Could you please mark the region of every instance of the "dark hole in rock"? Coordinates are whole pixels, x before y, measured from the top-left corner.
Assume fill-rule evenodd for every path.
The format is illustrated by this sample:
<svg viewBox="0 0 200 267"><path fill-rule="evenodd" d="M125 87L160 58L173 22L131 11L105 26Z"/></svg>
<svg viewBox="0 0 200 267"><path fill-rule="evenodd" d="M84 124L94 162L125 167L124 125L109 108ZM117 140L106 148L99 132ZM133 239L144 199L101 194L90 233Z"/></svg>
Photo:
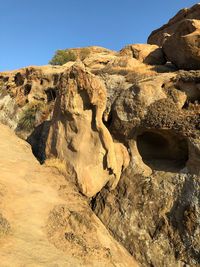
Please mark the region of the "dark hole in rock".
<svg viewBox="0 0 200 267"><path fill-rule="evenodd" d="M24 87L24 95L28 95L30 92L32 87L31 84L26 84Z"/></svg>
<svg viewBox="0 0 200 267"><path fill-rule="evenodd" d="M0 76L0 80L4 81L2 82L7 82L9 79L9 77Z"/></svg>
<svg viewBox="0 0 200 267"><path fill-rule="evenodd" d="M106 121L103 116L103 122L105 126L109 129L111 127L113 118L112 117L112 113L110 112Z"/></svg>
<svg viewBox="0 0 200 267"><path fill-rule="evenodd" d="M50 127L51 122L49 121L44 121L42 124L38 125L27 139L27 142L31 145L33 154L38 160L41 164L43 164L46 158L45 150L46 146L46 143Z"/></svg>
<svg viewBox="0 0 200 267"><path fill-rule="evenodd" d="M142 158L144 163L154 170L158 170L175 172L180 170L185 167L186 163L188 159L188 144L186 139L179 135L172 132L168 130L164 130L160 131L146 131L141 134L137 136L137 144L138 150Z"/></svg>
<svg viewBox="0 0 200 267"><path fill-rule="evenodd" d="M49 89L45 90L45 92L47 96L47 102L50 102L55 100L57 95L57 88L47 88Z"/></svg>
<svg viewBox="0 0 200 267"><path fill-rule="evenodd" d="M18 72L15 76L14 79L16 85L19 86L23 85L24 84L24 80L25 80L23 76L22 77L21 73Z"/></svg>
<svg viewBox="0 0 200 267"><path fill-rule="evenodd" d="M181 108L185 109L189 109L194 107L200 105L200 96L198 99L192 100L187 99L183 107Z"/></svg>

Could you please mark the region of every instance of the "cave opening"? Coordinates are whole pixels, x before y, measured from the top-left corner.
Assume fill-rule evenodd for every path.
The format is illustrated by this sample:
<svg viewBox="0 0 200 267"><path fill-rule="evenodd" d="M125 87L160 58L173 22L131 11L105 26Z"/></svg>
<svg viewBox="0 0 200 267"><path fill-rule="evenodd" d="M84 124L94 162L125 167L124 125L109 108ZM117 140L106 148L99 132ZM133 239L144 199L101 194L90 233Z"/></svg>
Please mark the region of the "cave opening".
<svg viewBox="0 0 200 267"><path fill-rule="evenodd" d="M164 130L160 131L146 131L137 136L137 147L140 154L144 163L154 170L167 171L175 172L180 170L184 168L188 159L188 144L186 138L183 137L177 134L173 133L169 130Z"/></svg>
<svg viewBox="0 0 200 267"><path fill-rule="evenodd" d="M55 100L57 95L57 88L49 88L45 90L46 95L47 97L47 101L48 103Z"/></svg>
<svg viewBox="0 0 200 267"><path fill-rule="evenodd" d="M26 84L24 87L24 95L28 95L30 93L32 86L31 84Z"/></svg>
<svg viewBox="0 0 200 267"><path fill-rule="evenodd" d="M14 79L16 86L22 86L24 83L25 78L24 78L20 72L19 72L15 75Z"/></svg>

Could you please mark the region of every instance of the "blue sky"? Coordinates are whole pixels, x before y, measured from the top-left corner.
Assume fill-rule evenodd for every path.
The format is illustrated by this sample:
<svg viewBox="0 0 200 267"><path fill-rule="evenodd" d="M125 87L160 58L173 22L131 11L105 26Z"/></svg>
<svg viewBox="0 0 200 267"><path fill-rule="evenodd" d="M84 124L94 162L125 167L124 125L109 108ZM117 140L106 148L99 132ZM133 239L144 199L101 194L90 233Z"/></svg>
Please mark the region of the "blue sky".
<svg viewBox="0 0 200 267"><path fill-rule="evenodd" d="M169 20L179 9L191 6L199 2L190 0L139 0L48 0L0 0L0 23L1 27L0 50L0 71L15 69L29 65L42 65L47 64L57 49L97 45L116 50L120 49L124 46L131 43L145 43L151 31L161 26Z"/></svg>

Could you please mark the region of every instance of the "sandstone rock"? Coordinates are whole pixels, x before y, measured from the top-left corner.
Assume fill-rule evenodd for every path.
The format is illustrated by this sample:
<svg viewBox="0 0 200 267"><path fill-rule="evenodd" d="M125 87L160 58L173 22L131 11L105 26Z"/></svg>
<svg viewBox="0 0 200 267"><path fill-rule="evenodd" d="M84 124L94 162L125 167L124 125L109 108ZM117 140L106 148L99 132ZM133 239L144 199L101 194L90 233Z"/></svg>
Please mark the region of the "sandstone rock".
<svg viewBox="0 0 200 267"><path fill-rule="evenodd" d="M102 190L97 196L95 201L93 201L93 209L101 220L113 234L115 238L121 242L137 260L141 266L148 267L153 266L158 267L162 266L167 267L198 266L200 261L199 256L200 243L199 242L199 229L200 231L199 216L200 212L199 207L199 186L199 177L183 174L178 174L166 172L156 172L149 177L145 177L141 175L136 175L132 174L132 168L128 168L122 176L119 185L115 191L109 193L106 189Z"/></svg>
<svg viewBox="0 0 200 267"><path fill-rule="evenodd" d="M186 19L195 19L199 20L200 18L200 5L198 2L197 4L193 6L190 8L185 8L179 11L173 18L169 20L169 22L158 29L153 31L149 37L148 38L148 43L151 44L155 44L159 46L162 46L168 36L174 34L182 21Z"/></svg>
<svg viewBox="0 0 200 267"><path fill-rule="evenodd" d="M185 95L185 102L183 106L184 109L188 108L192 109L192 108L197 110L198 112L198 108L200 100L200 75L200 71L179 71L177 76L176 77L172 82L174 87L178 90L178 92Z"/></svg>
<svg viewBox="0 0 200 267"><path fill-rule="evenodd" d="M5 235L8 235L10 231L11 227L10 228L10 224L7 219L3 217L1 213L0 214L0 238L5 237Z"/></svg>
<svg viewBox="0 0 200 267"><path fill-rule="evenodd" d="M200 153L199 144L200 115L199 104L199 71L181 71L175 74L161 74L155 77L141 80L120 94L115 101L111 110L112 114L112 123L109 129L116 140L126 140L130 153L130 164L123 174L118 185L114 191L109 193L105 187L92 202L92 208L113 234L116 239L121 241L131 254L135 256L142 266L171 266L176 267L188 265L193 266L199 265L199 250L200 246L198 235L200 229L199 220L199 175L199 157Z"/></svg>
<svg viewBox="0 0 200 267"><path fill-rule="evenodd" d="M187 166L189 170L190 171L196 174L196 175L200 175L200 167L199 169L200 163L200 140L198 139L190 139L188 140L189 152L189 160L187 162Z"/></svg>
<svg viewBox="0 0 200 267"><path fill-rule="evenodd" d="M116 57L117 53L115 51L107 49L102 47L96 46L90 46L86 47L78 48L72 48L67 50L73 53L74 53L77 59L76 61L81 61L88 67L92 70L95 70L103 68L109 62ZM69 62L63 65L64 66L69 66L69 64L73 65L73 62Z"/></svg>
<svg viewBox="0 0 200 267"><path fill-rule="evenodd" d="M83 60L83 63L89 68L94 71L97 70L99 70L103 68L111 61L116 58L116 55L113 53L109 54L103 53L99 53L95 54L91 54L90 56Z"/></svg>
<svg viewBox="0 0 200 267"><path fill-rule="evenodd" d="M129 161L129 156L122 144L118 144L114 143L108 130L102 121L103 113L106 107L106 89L102 82L80 65L75 65L61 77L59 92L56 100L54 113L48 138L46 151L47 157L57 157L62 160L66 161L67 167L72 169L81 191L86 195L91 197L101 190L104 185L110 180L112 180L111 188L113 189L117 184L121 175L121 171L126 168ZM95 157L90 156L94 153Z"/></svg>
<svg viewBox="0 0 200 267"><path fill-rule="evenodd" d="M112 108L113 116L114 120L112 125L116 132L116 134L126 136L126 137L131 136L133 129L136 129L141 123L141 121L145 116L150 105L158 100L167 98L166 94L162 87L166 83L175 75L171 74L164 74L162 75L158 75L150 78L144 79L139 81L127 90L121 92L120 96L116 100Z"/></svg>
<svg viewBox="0 0 200 267"><path fill-rule="evenodd" d="M18 135L24 139L31 135L35 128L50 118L53 108L57 92L57 85L61 73L69 68L73 63L71 62L65 66L46 66L38 67L32 66L9 72L0 73L0 106L1 110L0 117L0 121L8 125L16 131Z"/></svg>
<svg viewBox="0 0 200 267"><path fill-rule="evenodd" d="M200 69L200 22L197 20L185 20L181 23L180 23L175 32L172 36L168 37L164 44L163 45L163 50L167 57L169 61L170 61L176 65L179 69Z"/></svg>
<svg viewBox="0 0 200 267"><path fill-rule="evenodd" d="M116 53L115 51L111 50L108 49L103 47L97 46L87 46L89 47L72 48L66 50L72 52L76 55L76 56L78 60L84 61L87 58L93 57L93 59L96 55L96 57L105 55L106 56L111 55L115 55Z"/></svg>
<svg viewBox="0 0 200 267"><path fill-rule="evenodd" d="M46 165L41 166L37 161L32 154L30 146L24 141L15 136L13 132L6 126L0 124L0 168L1 172L0 179L0 241L1 245L0 258L1 266L39 266L43 267L56 266L61 266L65 267L78 266L111 267L115 266L134 267L138 266L132 256L112 237L98 218L92 211L88 204L87 200L80 194L75 186L71 183L70 178L61 174L61 163L58 161L54 162L46 162Z"/></svg>
<svg viewBox="0 0 200 267"><path fill-rule="evenodd" d="M14 129L17 127L18 119L19 121L18 114L18 108L16 103L14 99L12 99L10 95L5 92L6 91L1 90L0 93L0 111L1 109L0 116L0 122L6 124L13 129Z"/></svg>
<svg viewBox="0 0 200 267"><path fill-rule="evenodd" d="M21 213L15 193L26 202L24 222L29 231L27 219L34 223L39 213L46 219L46 242L47 250L40 244L35 244L44 251L44 257L37 258L32 249L28 248L28 253L43 262L47 254L51 256L51 264L55 263L54 259L60 259L56 264L66 263L72 254L76 256L70 266L83 266L88 260L94 266L136 266L128 253L113 239L88 207L88 202L113 235L131 254L136 256L142 266L152 267L169 266L174 267L199 266L199 184L200 164L199 160L200 150L200 71L179 71L169 63L164 66L147 65L139 60L145 60L148 45L139 53L142 58L134 59L132 54L128 48L121 54L101 48L93 48L82 61L69 62L63 66L28 67L12 72L0 74L0 119L18 131L21 126L21 134L32 146L32 150L42 163L46 165L54 164L65 177L61 177L51 169L48 171L20 150L20 164L14 151L19 147L12 142L14 137L7 133L0 140L3 153L0 157L1 176L0 181L0 208L10 210L10 201L17 203L14 212L2 214L12 227L13 223L9 215ZM2 251L11 262L21 251L23 240L27 241L27 236L19 239L14 253L8 255L7 250ZM4 196L1 190L2 175L9 186L16 181L1 206ZM15 175L15 181L10 174L10 168L21 168ZM9 136L12 147L9 155L5 136ZM24 123L31 122L32 127L25 131ZM9 169L4 167L6 158L9 158ZM38 238L35 232L28 231L33 237ZM44 219L39 221L44 230ZM37 232L41 233L41 228L36 228ZM75 51L81 54L81 48Z"/></svg>
<svg viewBox="0 0 200 267"><path fill-rule="evenodd" d="M157 46L158 45L140 44L132 44L134 45L129 45L122 49L119 53L122 56L129 56L135 58L141 62L152 65L162 65L166 63L166 60L164 55L162 49Z"/></svg>

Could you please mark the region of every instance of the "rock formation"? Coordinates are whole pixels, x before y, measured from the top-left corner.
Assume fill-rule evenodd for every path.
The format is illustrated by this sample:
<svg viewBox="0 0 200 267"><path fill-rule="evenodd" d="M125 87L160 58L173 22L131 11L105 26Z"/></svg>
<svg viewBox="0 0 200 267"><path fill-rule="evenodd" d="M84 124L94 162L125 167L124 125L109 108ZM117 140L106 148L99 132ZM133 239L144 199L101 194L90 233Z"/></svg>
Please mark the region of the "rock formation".
<svg viewBox="0 0 200 267"><path fill-rule="evenodd" d="M166 63L166 60L164 55L162 49L157 46L158 45L140 44L132 44L134 45L129 45L124 48L120 51L120 55L131 56L134 58L135 58L144 63L152 65L162 65Z"/></svg>
<svg viewBox="0 0 200 267"><path fill-rule="evenodd" d="M79 193L77 189L66 176L64 177L57 169L60 163L51 161L46 162L45 166L41 166L34 157L31 152L30 146L24 141L16 137L8 127L0 124L0 152L0 166L1 170L0 181L0 244L1 244L0 257L1 266L11 267L16 266L61 266L66 267L77 266L92 266L99 267L116 266L116 265L137 267L138 266L128 252L116 241L111 236L100 221L91 210L85 198Z"/></svg>
<svg viewBox="0 0 200 267"><path fill-rule="evenodd" d="M176 65L179 69L189 69L187 70L195 69L199 69L200 67L200 21L198 20L185 20L181 23L180 23L173 35L169 36L166 40L163 45L163 50L167 57L169 61L170 61Z"/></svg>
<svg viewBox="0 0 200 267"><path fill-rule="evenodd" d="M103 117L103 113L106 107L106 89L103 83L79 64L71 67L66 73L64 72L60 80L59 92L56 100L54 112L47 142L46 151L47 157L56 157L63 161L66 161L67 168L72 168L81 191L86 195L92 197L103 188L108 181L111 181L111 189L115 188L120 178L122 170L128 166L129 161L129 157L128 153L123 145L118 143L114 143L112 137L102 121Z"/></svg>
<svg viewBox="0 0 200 267"><path fill-rule="evenodd" d="M148 38L148 43L151 44L155 44L159 46L162 46L168 36L173 34L177 29L178 28L180 23L181 23L186 19L194 19L199 20L200 18L200 3L197 3L197 4L193 6L190 8L185 8L179 11L174 17L169 20L169 22L164 25L158 29L157 29L152 32Z"/></svg>
<svg viewBox="0 0 200 267"><path fill-rule="evenodd" d="M128 252L144 267L175 267L198 266L200 262L200 243L199 239L200 225L200 197L199 193L200 163L200 88L199 33L200 5L198 4L188 9L182 10L165 25L151 34L148 40L149 44L132 44L123 48L118 52L99 47L91 47L71 49L77 56L76 62L69 62L62 66L27 67L19 70L0 74L0 121L10 126L16 134L30 143L34 154L41 163L56 162L57 169L63 174L62 179L58 174L52 177L49 172L42 177L32 179L43 186L53 178L53 185L61 191L62 201L52 198L47 201L55 204L46 211L46 227L45 238L51 243L52 255L56 255L55 248L62 252L61 258L71 253L80 265L79 257L92 261L90 266L137 266ZM9 235L12 223L3 205L0 214L0 237ZM98 216L115 239L111 237L94 214ZM57 189L45 190L40 194L52 194ZM93 262L98 256L104 260L99 265ZM38 167L41 172L44 166L34 165L34 173ZM26 176L30 186L38 190ZM48 206L45 199L42 207ZM27 188L23 188L27 198ZM100 237L96 242L94 235Z"/></svg>

